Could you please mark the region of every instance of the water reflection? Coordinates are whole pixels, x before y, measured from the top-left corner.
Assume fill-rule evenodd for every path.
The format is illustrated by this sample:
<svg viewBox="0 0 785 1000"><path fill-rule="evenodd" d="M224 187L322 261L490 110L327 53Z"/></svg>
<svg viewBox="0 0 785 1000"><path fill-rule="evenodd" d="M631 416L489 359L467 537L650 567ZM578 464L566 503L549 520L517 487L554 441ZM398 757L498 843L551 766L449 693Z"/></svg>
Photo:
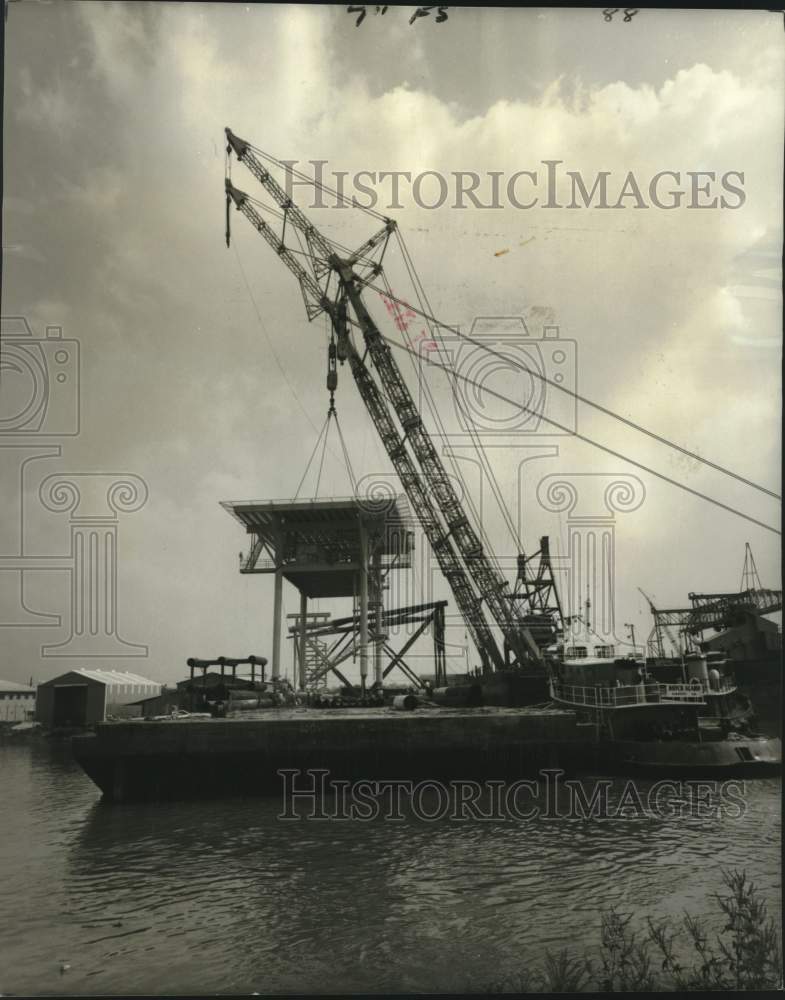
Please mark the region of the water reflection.
<svg viewBox="0 0 785 1000"><path fill-rule="evenodd" d="M779 905L779 782L767 781L747 785L748 813L741 819L639 817L601 821L568 820L425 822L410 817L401 822L281 822L279 800L106 806L66 752L47 746L0 748L0 792L11 801L10 836L2 837L2 864L17 906L0 914L0 935L6 943L1 991L120 992L423 991L481 989L548 947L585 946L598 939L599 909L613 903L657 916L689 910L703 913L723 867L746 867L774 907ZM624 782L614 782L610 802L618 802Z"/></svg>

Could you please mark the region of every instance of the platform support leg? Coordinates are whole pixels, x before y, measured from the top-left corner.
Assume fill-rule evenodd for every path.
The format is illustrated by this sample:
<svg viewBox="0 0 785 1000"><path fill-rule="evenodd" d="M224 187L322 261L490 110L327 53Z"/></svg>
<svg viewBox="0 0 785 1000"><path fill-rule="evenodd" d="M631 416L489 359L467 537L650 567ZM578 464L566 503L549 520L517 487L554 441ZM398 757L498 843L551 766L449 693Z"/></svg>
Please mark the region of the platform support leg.
<svg viewBox="0 0 785 1000"><path fill-rule="evenodd" d="M360 663L361 685L362 691L366 690L368 670L369 625L368 621L369 599L368 574L368 539L365 527L361 521L360 528L361 554L360 561Z"/></svg>
<svg viewBox="0 0 785 1000"><path fill-rule="evenodd" d="M280 676L281 659L282 591L283 578L282 567L278 566L275 571L274 584L273 637L272 662L272 680L278 680Z"/></svg>
<svg viewBox="0 0 785 1000"><path fill-rule="evenodd" d="M300 633L299 666L299 690L304 691L306 687L306 680L307 628L308 598L304 592L301 592L300 599L300 621L301 629Z"/></svg>
<svg viewBox="0 0 785 1000"><path fill-rule="evenodd" d="M383 630L383 586L381 570L381 558L378 549L374 552L373 563L374 616L374 630L375 634L374 649L374 684L377 690L381 690L383 685L383 677L382 656L384 643Z"/></svg>

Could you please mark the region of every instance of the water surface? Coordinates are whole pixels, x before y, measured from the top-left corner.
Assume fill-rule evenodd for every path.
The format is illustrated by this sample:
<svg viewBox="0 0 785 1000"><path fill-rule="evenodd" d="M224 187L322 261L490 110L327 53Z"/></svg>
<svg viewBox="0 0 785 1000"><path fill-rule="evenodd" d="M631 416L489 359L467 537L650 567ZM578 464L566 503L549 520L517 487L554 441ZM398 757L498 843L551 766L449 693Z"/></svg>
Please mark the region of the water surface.
<svg viewBox="0 0 785 1000"><path fill-rule="evenodd" d="M98 790L71 759L69 748L42 740L0 744L0 799L3 803L0 872L4 903L0 910L0 993L205 993L483 990L551 949L591 950L599 939L600 909L613 904L639 917L705 913L720 927L710 895L721 886L721 868L745 868L765 895L772 915L779 910L780 781L747 782L745 815L626 818L600 820L464 821L283 822L279 799L106 806Z"/></svg>

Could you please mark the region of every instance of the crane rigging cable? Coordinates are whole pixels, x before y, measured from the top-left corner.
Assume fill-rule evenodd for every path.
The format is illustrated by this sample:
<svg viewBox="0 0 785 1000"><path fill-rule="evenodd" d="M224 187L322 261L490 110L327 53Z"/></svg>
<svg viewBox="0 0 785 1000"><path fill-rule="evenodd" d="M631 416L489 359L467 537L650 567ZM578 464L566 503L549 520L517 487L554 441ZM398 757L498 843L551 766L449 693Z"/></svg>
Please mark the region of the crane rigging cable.
<svg viewBox="0 0 785 1000"><path fill-rule="evenodd" d="M292 163L280 160L256 146L246 140L247 147L261 158L294 177L298 178L301 182L310 185L320 192L329 194L345 206L360 210L380 221L385 221L386 217L381 213L367 207L358 204L335 189L330 187L301 171L295 170Z"/></svg>
<svg viewBox="0 0 785 1000"><path fill-rule="evenodd" d="M278 355L275 350L272 340L262 319L261 313L251 288L235 241L233 245L238 266L248 295L257 317L258 322L276 365L289 390L312 429L316 431L317 427L301 400L288 376ZM341 429L336 417L336 422L345 460L352 484L352 492L354 492L354 476ZM330 453L336 460L340 457L331 448ZM319 433L319 439L324 430L324 425Z"/></svg>
<svg viewBox="0 0 785 1000"><path fill-rule="evenodd" d="M538 371L518 366L552 387L570 395L580 402L608 416L694 460L778 500L781 495L666 438L636 422L550 379ZM340 192L300 171L295 170L292 165L279 160L248 142L248 147L265 160L318 190L335 198L340 204L357 209L379 220L386 219L382 214L357 203ZM486 344L480 343L453 327L436 319L429 304L427 312L424 308L417 309L409 303L394 295L390 295L391 300L402 306L412 309L424 318L428 324L434 338L433 327L448 331L493 355L500 356ZM332 240L327 240L337 248L349 252L347 248ZM367 286L382 294L387 294L369 281ZM509 366L515 362L504 356L503 361ZM403 244L403 238L396 229L399 241Z"/></svg>
<svg viewBox="0 0 785 1000"><path fill-rule="evenodd" d="M688 493L776 534L782 534L779 530L712 497L688 486L684 483L667 476L621 452L616 451L585 435L571 429L540 413L540 419L564 431L568 431L574 438L589 444L610 455L629 463L646 472ZM450 377L459 379L472 386L509 404L518 407L525 412L530 412L526 406L467 376L462 374L447 366L431 361L431 365L446 372ZM411 354L415 353L410 347L384 335L384 340L391 346Z"/></svg>
<svg viewBox="0 0 785 1000"><path fill-rule="evenodd" d="M269 349L278 369L291 393L312 428L316 431L316 426L299 397L287 375L285 370L276 352L271 339L264 323L259 309L247 278L235 241L233 245L238 266L247 292L256 314L259 325L267 341Z"/></svg>
<svg viewBox="0 0 785 1000"><path fill-rule="evenodd" d="M501 514L512 537L518 554L524 555L524 546L518 530L511 517L480 436L472 420L467 420L466 425L472 444L487 477ZM402 233L397 228L395 233L401 254L421 308L427 307L428 311L433 312ZM442 434L447 439L427 383L420 370L419 375L430 403L431 410ZM434 331L434 325L426 319L429 331L439 353L442 357L438 335Z"/></svg>
<svg viewBox="0 0 785 1000"><path fill-rule="evenodd" d="M323 435L322 447L315 487L314 498L318 496L330 427L330 420L334 420L339 438L345 465L351 486L352 495L356 494L356 481L346 444L335 407L335 394L338 385L337 362L337 349L334 333L330 333L328 340L328 356L326 385L329 395L329 405L326 419L295 495L297 499Z"/></svg>
<svg viewBox="0 0 785 1000"><path fill-rule="evenodd" d="M479 534L490 554L493 550L485 528L483 520L476 506L460 465L451 449L445 448L442 452L448 460L455 476L461 486L465 503L471 512ZM437 432L443 441L448 441L447 436L427 380L422 377L422 371L418 363L419 355L415 356L413 345L408 330L401 323L401 332L405 336L411 350L410 357L420 390L437 428ZM471 435L473 445L494 491L494 495L498 497L498 487L493 471L490 467L479 439L474 431ZM383 270L381 274L386 288L390 288L386 275ZM502 571L494 554L493 561L498 571ZM503 513L507 514L506 505L501 501ZM513 528L513 538L516 534Z"/></svg>
<svg viewBox="0 0 785 1000"><path fill-rule="evenodd" d="M422 316L427 322L450 333L500 359L509 367L514 367L539 379L546 384L574 398L578 401L638 431L700 463L706 465L775 499L782 500L781 495L741 475L695 453L592 400L565 386L561 385L540 372L516 363L510 358L495 351L490 347L433 316L431 312L426 312L394 296L393 301L410 309ZM366 286L382 294L387 293L369 281Z"/></svg>
<svg viewBox="0 0 785 1000"><path fill-rule="evenodd" d="M315 444L293 498L298 499L300 491L304 483L323 436L326 442L326 431L328 427L329 419L329 414L323 424L320 430Z"/></svg>
<svg viewBox="0 0 785 1000"><path fill-rule="evenodd" d="M735 508L725 504L672 478L665 475L627 455L608 447L597 440L582 434L537 410L540 420L605 453L629 463L642 470L682 490L778 535L782 534L779 530ZM494 396L504 403L517 407L523 412L535 413L524 404L492 389L488 386L456 371L451 366L429 361L430 365L447 373L451 379L458 379L488 395ZM413 356L420 357L411 347L396 341L390 337L382 335L387 343ZM350 319L351 324L359 328L359 324ZM484 344L477 345L484 348Z"/></svg>
<svg viewBox="0 0 785 1000"><path fill-rule="evenodd" d="M747 514L662 473L636 460L566 426L542 413L537 412L540 419L577 439L626 462L696 497L776 534L781 535L779 530ZM457 372L453 367L429 361L430 365L446 372L451 379L459 379L477 389L525 412L534 412L523 404L504 395L479 382ZM490 354L500 356L488 345L462 334L459 330L437 320L432 314L416 308L404 300L392 295L391 300L422 315L428 323L432 323L453 333ZM701 461L779 500L778 495L732 472L696 456ZM604 411L637 429L688 455L692 453L609 411ZM382 335L387 343L419 359L419 354L410 346L400 343L389 337ZM562 387L536 372L532 372L545 381L601 410L606 409ZM389 283L382 289L368 281L367 286L381 295L388 295ZM505 364L513 364L512 359L500 355ZM360 325L349 317L349 323L360 330ZM530 371L520 366L516 366L523 370Z"/></svg>
<svg viewBox="0 0 785 1000"><path fill-rule="evenodd" d="M356 481L355 476L342 430L338 418L332 397L325 421L321 429L294 496L295 500L299 498L300 492L319 448L320 443L322 445L315 485L314 498L318 497L327 446L331 420L334 420L342 451L344 463L351 486L351 494L354 495L356 490Z"/></svg>

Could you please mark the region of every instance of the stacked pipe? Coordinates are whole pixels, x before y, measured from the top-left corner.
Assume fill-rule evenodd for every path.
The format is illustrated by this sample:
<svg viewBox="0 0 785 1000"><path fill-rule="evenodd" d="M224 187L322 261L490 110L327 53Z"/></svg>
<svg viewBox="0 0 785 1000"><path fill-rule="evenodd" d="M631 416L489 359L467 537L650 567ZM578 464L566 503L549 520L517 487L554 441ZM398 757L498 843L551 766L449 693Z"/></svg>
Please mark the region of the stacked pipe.
<svg viewBox="0 0 785 1000"><path fill-rule="evenodd" d="M479 707L482 703L482 687L477 684L467 684L465 685L453 685L434 689L432 693L433 700L436 704L446 707Z"/></svg>
<svg viewBox="0 0 785 1000"><path fill-rule="evenodd" d="M403 695L399 695L394 698L392 704L393 709L400 711L412 711L418 707L419 701L415 695L411 694L405 694Z"/></svg>
<svg viewBox="0 0 785 1000"><path fill-rule="evenodd" d="M250 710L275 707L276 703L274 695L267 693L244 690L230 690L228 699L227 708L230 711Z"/></svg>

